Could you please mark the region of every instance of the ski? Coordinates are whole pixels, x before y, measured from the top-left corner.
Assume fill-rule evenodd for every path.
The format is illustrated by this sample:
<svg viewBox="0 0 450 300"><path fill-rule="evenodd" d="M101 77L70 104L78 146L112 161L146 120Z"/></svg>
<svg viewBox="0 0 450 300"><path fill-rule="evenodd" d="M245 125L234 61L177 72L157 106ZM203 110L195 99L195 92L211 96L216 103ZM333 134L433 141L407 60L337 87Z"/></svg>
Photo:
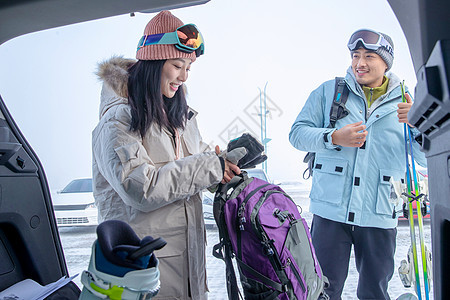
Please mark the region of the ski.
<svg viewBox="0 0 450 300"><path fill-rule="evenodd" d="M420 200L419 193L419 189L417 177L415 168L415 164L412 146L412 135L411 130L407 124L408 130L409 141L410 149L411 161L413 177L414 181L414 192L416 204L417 216L419 232L419 237L421 253L424 284L425 296L426 300L429 300L429 286L427 268L427 255L425 245L423 227L423 219L422 210L425 204L425 210L427 205Z"/></svg>
<svg viewBox="0 0 450 300"><path fill-rule="evenodd" d="M419 272L417 254L416 237L415 233L414 216L412 202L408 197L408 219L410 227L411 243L412 257L413 261L408 263L412 263L414 267L415 283L416 292L419 300L421 300L421 292ZM405 122L404 127L405 144L406 168L406 177L405 179L407 187L407 194L411 196L411 178L409 164L408 151L407 140L408 142L407 135L407 125Z"/></svg>

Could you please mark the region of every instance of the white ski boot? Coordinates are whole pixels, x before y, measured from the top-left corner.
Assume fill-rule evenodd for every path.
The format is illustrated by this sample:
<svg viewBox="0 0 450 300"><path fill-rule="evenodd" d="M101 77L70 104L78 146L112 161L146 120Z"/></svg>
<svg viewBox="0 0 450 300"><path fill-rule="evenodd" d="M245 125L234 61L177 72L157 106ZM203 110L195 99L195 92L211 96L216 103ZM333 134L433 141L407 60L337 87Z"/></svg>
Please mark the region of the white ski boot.
<svg viewBox="0 0 450 300"><path fill-rule="evenodd" d="M402 260L399 268L398 269L399 275L404 287L408 288L414 285L414 290L416 290L416 283L414 266L413 259L412 247L410 247L408 253L407 260ZM427 268L428 286L431 286L432 276L432 262L431 253L425 245L426 260ZM417 259L420 260L420 255Z"/></svg>
<svg viewBox="0 0 450 300"><path fill-rule="evenodd" d="M401 280L404 287L408 288L415 284L415 278L414 273L415 275L413 259L412 247L410 247L408 252L407 259L408 260L402 260L401 263L400 267L398 269L399 275Z"/></svg>
<svg viewBox="0 0 450 300"><path fill-rule="evenodd" d="M152 252L165 246L166 242L162 238L154 239L148 236L140 240L128 224L117 220L110 220L99 224L97 228L97 234L98 238L94 243L92 247L92 252L88 270L83 272L81 276L81 280L83 287L79 300L90 300L105 299L120 300L124 299L131 300L145 300L150 299L158 293L160 286L158 264L158 260Z"/></svg>
<svg viewBox="0 0 450 300"><path fill-rule="evenodd" d="M411 293L405 293L407 294L403 294L399 296L396 300L416 300L418 299L417 296Z"/></svg>

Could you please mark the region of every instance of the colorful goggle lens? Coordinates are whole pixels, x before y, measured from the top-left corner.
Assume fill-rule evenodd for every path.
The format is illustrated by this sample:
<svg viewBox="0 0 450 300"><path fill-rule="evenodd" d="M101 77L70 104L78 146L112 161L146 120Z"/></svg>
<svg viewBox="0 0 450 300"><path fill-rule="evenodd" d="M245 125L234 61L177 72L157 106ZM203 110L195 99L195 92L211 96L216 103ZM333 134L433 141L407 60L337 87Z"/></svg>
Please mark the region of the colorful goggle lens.
<svg viewBox="0 0 450 300"><path fill-rule="evenodd" d="M184 46L193 50L197 50L204 42L203 38L201 34L198 30L195 25L191 24L188 24L178 28L176 32L178 37L179 43L180 44Z"/></svg>

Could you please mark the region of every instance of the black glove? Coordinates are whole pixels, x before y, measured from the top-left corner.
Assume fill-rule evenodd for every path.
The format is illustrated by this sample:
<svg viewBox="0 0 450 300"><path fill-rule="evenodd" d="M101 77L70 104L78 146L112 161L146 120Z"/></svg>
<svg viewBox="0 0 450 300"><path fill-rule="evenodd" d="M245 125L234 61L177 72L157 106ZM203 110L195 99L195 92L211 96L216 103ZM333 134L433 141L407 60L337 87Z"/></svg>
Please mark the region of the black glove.
<svg viewBox="0 0 450 300"><path fill-rule="evenodd" d="M227 149L228 154L235 149L244 147L247 151L246 155L241 158L237 163L237 166L242 169L249 168L253 168L257 165L265 161L267 157L264 153L264 146L256 139L251 135L247 133L243 133L241 137L231 140L228 144Z"/></svg>

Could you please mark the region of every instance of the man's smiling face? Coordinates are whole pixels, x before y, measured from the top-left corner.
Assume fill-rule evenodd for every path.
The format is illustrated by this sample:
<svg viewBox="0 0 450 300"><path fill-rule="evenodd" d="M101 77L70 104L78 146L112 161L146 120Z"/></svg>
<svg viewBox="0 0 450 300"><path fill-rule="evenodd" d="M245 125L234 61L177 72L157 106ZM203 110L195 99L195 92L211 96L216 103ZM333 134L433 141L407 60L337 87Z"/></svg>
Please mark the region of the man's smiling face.
<svg viewBox="0 0 450 300"><path fill-rule="evenodd" d="M373 51L363 48L359 48L359 49L352 51L352 69L358 83L366 86L372 88L378 87L382 85L383 81L383 77L387 69L387 65L381 57Z"/></svg>

